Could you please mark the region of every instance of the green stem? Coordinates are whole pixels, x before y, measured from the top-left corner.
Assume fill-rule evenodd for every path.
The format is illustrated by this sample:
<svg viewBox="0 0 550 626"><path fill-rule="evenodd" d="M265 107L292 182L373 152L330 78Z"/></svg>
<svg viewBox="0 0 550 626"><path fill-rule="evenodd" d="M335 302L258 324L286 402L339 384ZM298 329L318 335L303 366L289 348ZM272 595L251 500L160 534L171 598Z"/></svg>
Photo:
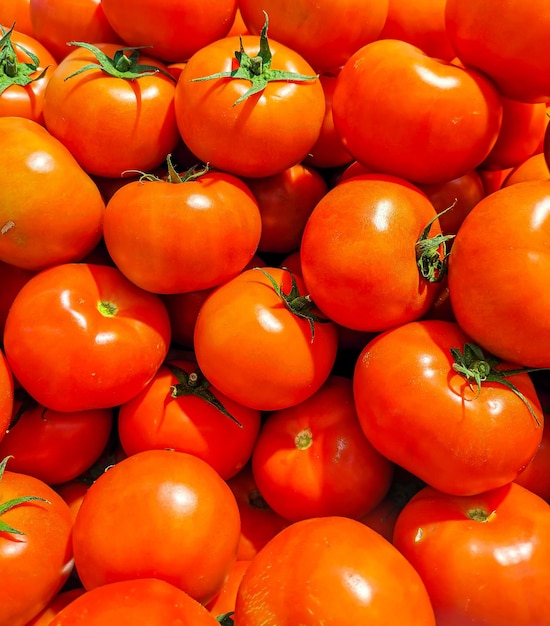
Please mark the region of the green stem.
<svg viewBox="0 0 550 626"><path fill-rule="evenodd" d="M433 237L428 236L432 226L440 216L454 208L457 202L456 198L452 205L432 218L425 227L416 243L415 249L418 268L422 277L429 282L433 283L440 282L446 274L448 257L446 242L455 237L455 235L447 235L439 234Z"/></svg>
<svg viewBox="0 0 550 626"><path fill-rule="evenodd" d="M2 36L0 39L0 95L9 87L13 85L26 86L33 82L42 79L45 75L49 66L45 68L36 76L31 76L38 71L40 64L39 58L29 50L20 44L13 44L11 37L14 29L14 25L7 31L0 25ZM31 59L30 63L19 62L17 58L15 47L21 50Z"/></svg>

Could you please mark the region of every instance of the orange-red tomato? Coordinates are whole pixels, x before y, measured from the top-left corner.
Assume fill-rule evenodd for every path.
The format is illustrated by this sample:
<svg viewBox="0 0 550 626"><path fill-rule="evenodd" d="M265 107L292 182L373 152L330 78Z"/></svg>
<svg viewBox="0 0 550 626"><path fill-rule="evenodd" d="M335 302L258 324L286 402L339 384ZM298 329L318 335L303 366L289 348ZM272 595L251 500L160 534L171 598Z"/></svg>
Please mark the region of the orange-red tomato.
<svg viewBox="0 0 550 626"><path fill-rule="evenodd" d="M53 620L63 608L86 591L81 587L77 587L58 593L44 610L40 612L37 616L26 624L26 626L51 626Z"/></svg>
<svg viewBox="0 0 550 626"><path fill-rule="evenodd" d="M0 4L0 24L10 28L14 23L16 28L20 32L33 37L33 29L30 16L30 0L4 0Z"/></svg>
<svg viewBox="0 0 550 626"><path fill-rule="evenodd" d="M516 166L508 173L501 186L506 187L513 184L530 180L546 180L550 179L550 171L543 152L535 154Z"/></svg>
<svg viewBox="0 0 550 626"><path fill-rule="evenodd" d="M215 617L229 613L234 611L237 592L245 572L249 565L250 561L246 560L237 560L228 573L220 591L212 600L205 605L210 612Z"/></svg>
<svg viewBox="0 0 550 626"><path fill-rule="evenodd" d="M14 383L12 373L3 351L0 349L0 441L4 437L12 418L14 402Z"/></svg>

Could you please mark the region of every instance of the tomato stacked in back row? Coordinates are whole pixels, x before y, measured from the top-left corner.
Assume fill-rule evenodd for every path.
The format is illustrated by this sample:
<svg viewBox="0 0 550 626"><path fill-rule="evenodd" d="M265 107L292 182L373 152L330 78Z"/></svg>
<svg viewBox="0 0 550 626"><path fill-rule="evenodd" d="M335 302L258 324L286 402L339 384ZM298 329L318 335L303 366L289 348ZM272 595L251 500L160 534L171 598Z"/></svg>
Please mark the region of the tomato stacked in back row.
<svg viewBox="0 0 550 626"><path fill-rule="evenodd" d="M548 129L550 12L542 3L442 0L317 0L217 0L208 4L160 0L3 0L0 10L0 482L1 626L100 624L283 626L365 623L388 626L549 625L550 497L548 429L549 366L550 133Z"/></svg>

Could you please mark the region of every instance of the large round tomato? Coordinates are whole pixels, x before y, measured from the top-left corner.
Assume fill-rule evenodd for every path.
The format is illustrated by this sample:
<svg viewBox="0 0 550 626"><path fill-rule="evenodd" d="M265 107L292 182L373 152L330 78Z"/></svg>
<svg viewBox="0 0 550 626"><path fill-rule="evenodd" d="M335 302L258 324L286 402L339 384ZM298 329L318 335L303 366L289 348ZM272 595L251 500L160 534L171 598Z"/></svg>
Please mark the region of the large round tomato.
<svg viewBox="0 0 550 626"><path fill-rule="evenodd" d="M67 581L73 567L71 537L73 520L68 506L54 490L39 479L5 469L9 459L5 458L0 465L0 488L1 492L0 515L0 575L3 580L0 590L0 626L24 626L42 610L46 607Z"/></svg>
<svg viewBox="0 0 550 626"><path fill-rule="evenodd" d="M198 315L194 331L194 348L199 368L209 382L225 395L244 405L264 411L285 408L301 402L320 388L330 373L335 361L337 349L337 331L332 321L320 317L307 295L302 279L281 268L268 267L247 270L214 290L202 305Z"/></svg>
<svg viewBox="0 0 550 626"><path fill-rule="evenodd" d="M358 50L346 63L339 74L333 98L332 107L335 126L346 148L356 160L376 171L387 172L418 183L435 183L456 178L475 168L485 159L496 142L501 123L502 107L499 95L490 81L481 74L429 56L420 49L404 41L387 39L373 42Z"/></svg>
<svg viewBox="0 0 550 626"><path fill-rule="evenodd" d="M227 172L246 177L263 177L276 174L302 161L319 136L325 113L325 100L322 86L312 67L294 50L274 41L268 43L266 33L261 44L257 36L227 37L200 48L187 62L178 80L175 96L176 118L181 137L187 146L199 159ZM237 70L240 66L251 67L246 70ZM242 58L239 66L236 54Z"/></svg>
<svg viewBox="0 0 550 626"><path fill-rule="evenodd" d="M75 263L58 265L33 276L18 293L8 314L4 334L6 356L15 376L23 387L41 404L50 409L64 411L113 407L126 401L141 391L154 376L167 354L170 341L170 326L167 311L158 296L142 290L129 281L115 267Z"/></svg>
<svg viewBox="0 0 550 626"><path fill-rule="evenodd" d="M421 576L429 593L439 626L463 626L467 624L482 624L486 626L539 626L550 623L550 606L547 601L550 590L550 582L547 575L550 552L550 508L546 502L523 487L512 483L476 496L448 496L428 486L417 493L401 511L394 528L393 543Z"/></svg>
<svg viewBox="0 0 550 626"><path fill-rule="evenodd" d="M115 581L154 577L175 585L203 603L209 601L220 589L237 553L240 521L238 507L229 487L211 466L194 455L170 450L151 450L138 453L118 462L98 478L89 488L78 511L74 525L73 538L75 564L83 586L89 590Z"/></svg>
<svg viewBox="0 0 550 626"><path fill-rule="evenodd" d="M427 311L436 297L438 286L421 275L418 264L420 255L417 243L430 221L435 220L429 235L434 236L440 233L434 206L418 188L404 180L393 176L365 174L336 185L318 202L306 224L301 243L300 253L302 273L309 294L321 311L338 324L360 331L379 331L420 317ZM436 245L435 252L438 262L440 258Z"/></svg>
<svg viewBox="0 0 550 626"><path fill-rule="evenodd" d="M176 176L167 180L133 181L121 187L108 201L104 218L104 238L107 250L119 269L133 282L144 289L157 293L180 293L208 289L228 280L243 270L256 251L260 239L262 224L257 202L245 184L235 176L214 171L190 178Z"/></svg>
<svg viewBox="0 0 550 626"><path fill-rule="evenodd" d="M447 0L445 8L446 29L453 48L465 66L475 68L489 77L504 96L524 102L546 102L550 100L550 60L546 53L548 32L550 28L550 15L544 3L519 0L509 0L504 3L500 0L478 0L474 3L461 0Z"/></svg>
<svg viewBox="0 0 550 626"><path fill-rule="evenodd" d="M252 468L258 489L270 507L283 517L292 522L311 517L337 515L358 518L377 505L389 490L393 473L393 464L373 447L363 434L355 410L351 380L342 376L332 375L317 392L298 405L270 413L263 425L252 455Z"/></svg>
<svg viewBox="0 0 550 626"><path fill-rule="evenodd" d="M468 335L483 348L504 360L530 367L550 367L550 326L548 319L550 300L547 277L550 271L550 256L547 251L550 232L550 181L546 179L519 183L505 187L489 195L477 204L464 221L454 241L449 259L448 280L450 297L456 320Z"/></svg>
<svg viewBox="0 0 550 626"><path fill-rule="evenodd" d="M456 323L436 320L424 320L402 325L378 335L365 346L356 363L353 382L357 413L364 431L370 441L382 454L435 488L452 494L471 495L501 486L515 479L534 456L541 441L543 429L543 412L533 384L527 373L519 374L504 379L516 388L519 395L497 379L510 368L510 363L494 364L491 358L483 358L465 345L472 341ZM459 350L463 357L454 356L453 349Z"/></svg>
<svg viewBox="0 0 550 626"><path fill-rule="evenodd" d="M79 260L95 248L102 236L102 227L105 205L98 188L63 144L52 136L43 126L29 119L11 117L0 117L0 132L3 148L0 155L0 258L3 262L29 270L36 270L60 263Z"/></svg>
<svg viewBox="0 0 550 626"><path fill-rule="evenodd" d="M343 517L319 517L293 523L278 534L253 558L245 572L237 593L234 617L235 626L259 626L265 624L315 626L324 623L334 626L348 626L352 624L367 624L374 626L435 626L433 611L426 589L417 572L391 544L375 531L357 521Z"/></svg>
<svg viewBox="0 0 550 626"><path fill-rule="evenodd" d="M49 626L103 626L114 623L118 626L134 626L139 623L149 626L165 626L169 625L188 626L215 626L219 624L206 608L183 591L165 581L152 577L140 579L114 582L84 592L62 609L49 624Z"/></svg>
<svg viewBox="0 0 550 626"><path fill-rule="evenodd" d="M51 134L64 144L87 172L94 175L118 178L127 170L147 171L160 165L177 144L178 136L174 107L175 83L164 64L139 50L129 51L115 43L98 44L96 52L80 45L70 51L51 75L44 97L43 107L45 124ZM112 60L103 60L102 53Z"/></svg>

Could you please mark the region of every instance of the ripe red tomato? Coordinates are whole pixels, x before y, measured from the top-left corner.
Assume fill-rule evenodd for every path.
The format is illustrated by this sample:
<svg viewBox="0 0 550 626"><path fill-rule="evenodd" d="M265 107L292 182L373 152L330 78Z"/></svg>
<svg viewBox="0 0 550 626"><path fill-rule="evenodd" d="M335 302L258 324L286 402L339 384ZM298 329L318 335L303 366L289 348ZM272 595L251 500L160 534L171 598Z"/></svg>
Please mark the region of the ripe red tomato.
<svg viewBox="0 0 550 626"><path fill-rule="evenodd" d="M461 626L467 624L483 624L489 626L539 626L550 623L550 606L547 601L550 590L550 583L546 574L550 557L550 508L545 501L518 485L512 483L476 496L448 496L428 486L415 495L402 510L395 525L393 541L395 546L422 577L431 599L437 623L443 626Z"/></svg>
<svg viewBox="0 0 550 626"><path fill-rule="evenodd" d="M89 469L102 453L109 439L113 423L113 409L109 408L80 411L52 411L36 403L16 400L14 408L14 422L0 442L0 459L11 455L10 470L36 477L50 485L55 485L69 481L79 476Z"/></svg>
<svg viewBox="0 0 550 626"><path fill-rule="evenodd" d="M93 249L101 238L105 205L97 187L79 165L67 148L38 123L22 117L0 117L0 133L5 148L0 155L0 258L3 262L29 270L38 270L56 264L79 260Z"/></svg>
<svg viewBox="0 0 550 626"><path fill-rule="evenodd" d="M44 121L50 133L67 147L74 157L89 174L118 178L127 170L147 171L160 165L177 144L178 136L174 107L175 81L164 64L139 50L125 51L116 43L100 44L98 58L92 50L79 46L71 50L51 75L44 97ZM103 61L102 53L112 60ZM98 59L102 59L103 65L98 65ZM75 74L87 67L84 72Z"/></svg>
<svg viewBox="0 0 550 626"><path fill-rule="evenodd" d="M547 252L550 229L550 180L524 181L505 187L485 197L466 217L454 241L449 261L448 282L451 301L456 320L468 335L483 348L503 360L530 367L550 367L550 328L545 317L550 305L550 295L546 278L550 270L550 261Z"/></svg>
<svg viewBox="0 0 550 626"><path fill-rule="evenodd" d="M2 24L9 27L15 23L18 31L23 33L32 37L34 36L30 17L30 0L4 0L0 5L0 24Z"/></svg>
<svg viewBox="0 0 550 626"><path fill-rule="evenodd" d="M376 450L363 434L354 405L352 381L346 377L331 375L320 389L300 404L270 413L263 425L252 455L252 468L258 489L270 507L283 517L293 522L311 517L335 515L358 518L378 505L389 489L393 473L393 464Z"/></svg>
<svg viewBox="0 0 550 626"><path fill-rule="evenodd" d="M163 304L158 296L142 290L126 279L118 269L109 266L75 263L58 265L35 275L23 286L14 300L6 321L4 336L5 353L14 374L22 386L37 402L52 410L69 411L113 407L126 401L141 391L154 376L166 356L170 340L169 317Z"/></svg>
<svg viewBox="0 0 550 626"><path fill-rule="evenodd" d="M235 20L238 2L234 0L210 0L207 12L199 2L181 2L177 0L165 0L160 7L154 0L100 0L108 20L122 41L131 46L151 46L151 53L166 62L178 62L185 61L195 52L212 42L223 38L227 35Z"/></svg>
<svg viewBox="0 0 550 626"><path fill-rule="evenodd" d="M252 453L260 428L260 412L240 404L223 395L203 377L194 361L171 359L162 365L149 385L136 396L119 407L118 422L118 435L123 449L128 456L144 450L168 448L190 453L202 459L214 468L224 480L231 478L246 464Z"/></svg>
<svg viewBox="0 0 550 626"><path fill-rule="evenodd" d="M342 66L353 53L362 46L377 39L380 34L388 13L388 0L340 0L336 11L334 3L327 0L318 0L313 3L309 0L265 0L260 5L252 0L240 0L239 5L244 23L252 34L259 34L264 21L263 10L269 15L271 35L275 40L289 47L305 58L316 71L334 70Z"/></svg>
<svg viewBox="0 0 550 626"><path fill-rule="evenodd" d="M417 242L428 223L435 219L429 236L440 235L434 206L418 188L405 180L388 175L366 174L335 185L316 205L304 229L300 251L302 273L309 294L321 311L336 323L352 329L364 331L378 331L419 318L427 311L436 297L438 286L422 277L419 271ZM436 245L435 252L438 262L440 258Z"/></svg>
<svg viewBox="0 0 550 626"><path fill-rule="evenodd" d="M430 485L445 492L458 495L471 495L501 486L515 479L534 456L542 438L543 414L533 383L526 372L505 379L515 385L522 398L495 377L511 368L509 363L493 364L491 359L483 359L464 347L472 341L456 323L437 320L424 320L402 325L378 335L364 347L356 363L353 382L356 407L360 423L368 439L385 456ZM456 361L452 349L464 350L466 365L472 372L469 379L453 366ZM476 385L475 368L482 380Z"/></svg>
<svg viewBox="0 0 550 626"><path fill-rule="evenodd" d="M14 402L14 383L11 369L2 350L0 350L0 441L4 437L12 418Z"/></svg>
<svg viewBox="0 0 550 626"><path fill-rule="evenodd" d="M307 296L302 279L281 268L267 267L247 270L214 290L202 305L197 318L194 333L194 348L199 368L210 383L225 395L244 405L264 411L288 407L303 401L321 387L330 373L335 361L337 349L337 331L331 320L320 321L315 308Z"/></svg>
<svg viewBox="0 0 550 626"><path fill-rule="evenodd" d="M234 497L228 486L212 467L194 455L170 450L151 450L138 453L119 461L98 478L88 489L76 517L73 533L74 558L77 571L84 587L89 590L111 582L154 577L175 585L202 603L208 602L218 593L235 559L239 540L239 511Z"/></svg>
<svg viewBox="0 0 550 626"><path fill-rule="evenodd" d="M166 626L170 624L181 626L215 626L219 624L206 608L183 591L165 581L152 577L140 579L114 582L86 591L61 610L49 624L51 626L103 626L114 623L118 626L134 626L138 624L147 624L147 626Z"/></svg>
<svg viewBox="0 0 550 626"><path fill-rule="evenodd" d="M196 177L190 173L182 176L175 174L168 180L134 181L124 185L113 195L107 204L104 219L104 239L108 252L121 272L137 285L155 293L180 293L209 289L240 273L255 254L263 227L257 202L246 185L237 177L221 172L206 172Z"/></svg>
<svg viewBox="0 0 550 626"><path fill-rule="evenodd" d="M540 152L528 158L513 168L506 177L502 184L502 187L506 187L515 183L530 180L546 180L550 179L550 172L545 158L544 153Z"/></svg>
<svg viewBox="0 0 550 626"><path fill-rule="evenodd" d="M465 66L475 68L490 78L503 96L524 102L550 102L550 61L546 53L548 30L550 26L550 14L541 8L540 3L513 0L503 3L499 0L481 0L474 3L466 3L459 0L446 0L445 15L447 33L455 52Z"/></svg>
<svg viewBox="0 0 550 626"><path fill-rule="evenodd" d="M24 626L42 610L46 607L61 589L71 573L73 565L71 539L72 519L68 506L52 488L36 478L5 469L9 459L5 458L0 465L1 508L0 525L1 532L0 545L0 571L3 581L0 591L0 603L1 607L0 626Z"/></svg>
<svg viewBox="0 0 550 626"><path fill-rule="evenodd" d="M178 80L175 96L176 117L181 138L193 154L214 167L239 176L252 177L265 177L279 173L303 160L319 136L325 113L325 99L322 85L311 66L294 50L275 41L267 42L267 32L259 41L257 36L227 37L200 48L187 62ZM227 77L239 67L236 56L241 56L241 66L251 65L255 69L241 70L232 78ZM253 65L250 58L256 59Z"/></svg>
<svg viewBox="0 0 550 626"><path fill-rule="evenodd" d="M496 142L501 123L502 109L500 97L492 83L480 73L429 56L420 49L404 41L387 39L373 42L358 50L346 63L340 72L334 93L332 107L335 126L346 148L357 161L377 171L390 173L418 183L437 183L456 178L475 168L485 159Z"/></svg>
<svg viewBox="0 0 550 626"><path fill-rule="evenodd" d="M324 622L336 626L365 623L371 626L435 626L433 611L426 589L416 571L392 545L375 531L357 521L343 517L318 517L293 523L277 535L253 558L244 574L237 593L234 618L235 626L259 626L265 624L316 626Z"/></svg>
<svg viewBox="0 0 550 626"><path fill-rule="evenodd" d="M237 592L244 573L248 567L250 561L240 560L236 560L227 575L223 585L220 591L210 602L205 605L212 615L217 617L234 611Z"/></svg>
<svg viewBox="0 0 550 626"><path fill-rule="evenodd" d="M63 591L57 594L44 610L41 611L35 618L28 622L26 626L51 626L53 620L63 608L79 596L83 594L85 590L81 586Z"/></svg>

